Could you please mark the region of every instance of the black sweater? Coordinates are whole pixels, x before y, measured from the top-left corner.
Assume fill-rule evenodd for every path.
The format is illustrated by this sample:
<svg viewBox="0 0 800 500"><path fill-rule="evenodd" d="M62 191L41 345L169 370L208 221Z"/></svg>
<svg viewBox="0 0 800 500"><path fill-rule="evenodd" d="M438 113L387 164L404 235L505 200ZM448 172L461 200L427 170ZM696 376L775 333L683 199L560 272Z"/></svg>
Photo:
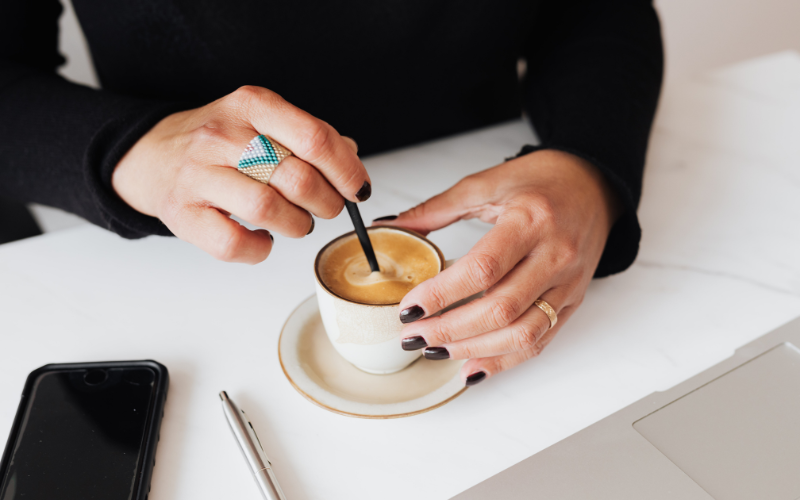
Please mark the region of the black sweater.
<svg viewBox="0 0 800 500"><path fill-rule="evenodd" d="M357 140L362 156L519 117L525 111L545 147L567 151L588 159L602 171L622 201L626 211L614 227L596 275L618 272L632 264L638 249L640 231L635 212L640 197L645 151L662 79L662 51L658 21L650 0L353 0L349 2L246 0L72 0L88 42L103 91L69 83L54 72L64 61L57 48L58 18L62 9L58 0L5 0L0 3L0 197L61 207L127 238L171 234L161 222L132 210L117 197L110 184L112 170L125 152L159 120L170 113L208 103L246 84L266 87ZM527 74L521 83L517 75L518 59L527 60Z"/></svg>

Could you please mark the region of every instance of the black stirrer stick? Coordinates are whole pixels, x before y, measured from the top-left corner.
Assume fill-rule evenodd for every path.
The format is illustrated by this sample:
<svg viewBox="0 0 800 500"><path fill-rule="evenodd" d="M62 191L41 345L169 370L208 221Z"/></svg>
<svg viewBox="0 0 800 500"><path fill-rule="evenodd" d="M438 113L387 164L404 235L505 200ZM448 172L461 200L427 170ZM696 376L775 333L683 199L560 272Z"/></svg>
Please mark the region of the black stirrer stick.
<svg viewBox="0 0 800 500"><path fill-rule="evenodd" d="M380 270L371 242L369 238L357 205L351 201L345 200L345 204L346 206L360 243L369 264L372 272L379 272Z"/></svg>

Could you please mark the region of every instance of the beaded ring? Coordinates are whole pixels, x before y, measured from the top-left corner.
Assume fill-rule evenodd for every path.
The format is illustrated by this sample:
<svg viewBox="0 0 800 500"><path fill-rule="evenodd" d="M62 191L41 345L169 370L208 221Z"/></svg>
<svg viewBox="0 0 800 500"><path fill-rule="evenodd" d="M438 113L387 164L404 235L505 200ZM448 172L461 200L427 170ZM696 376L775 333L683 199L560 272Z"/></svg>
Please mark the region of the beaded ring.
<svg viewBox="0 0 800 500"><path fill-rule="evenodd" d="M251 140L242 154L238 163L238 171L264 184L268 184L273 173L282 160L292 155L292 152L287 149L276 141L264 135L259 135Z"/></svg>

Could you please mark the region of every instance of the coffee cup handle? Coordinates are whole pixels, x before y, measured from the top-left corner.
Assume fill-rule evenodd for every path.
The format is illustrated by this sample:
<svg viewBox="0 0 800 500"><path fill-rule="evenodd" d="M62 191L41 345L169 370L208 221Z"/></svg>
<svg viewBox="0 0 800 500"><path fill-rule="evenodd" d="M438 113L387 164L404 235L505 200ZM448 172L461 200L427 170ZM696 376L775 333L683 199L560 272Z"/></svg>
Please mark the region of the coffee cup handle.
<svg viewBox="0 0 800 500"><path fill-rule="evenodd" d="M465 298L452 304L436 314L442 314L455 308L460 307L467 304L472 301L482 297L486 292L482 291L475 294ZM456 259L452 259L446 260L445 265L445 269L449 268L459 260L458 258Z"/></svg>

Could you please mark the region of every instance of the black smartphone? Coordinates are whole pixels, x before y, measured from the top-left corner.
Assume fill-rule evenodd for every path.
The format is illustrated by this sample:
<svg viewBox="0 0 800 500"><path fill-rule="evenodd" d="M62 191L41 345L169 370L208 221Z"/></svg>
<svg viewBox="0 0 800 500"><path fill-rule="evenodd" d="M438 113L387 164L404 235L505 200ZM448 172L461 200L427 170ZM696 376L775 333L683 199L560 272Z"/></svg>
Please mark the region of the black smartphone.
<svg viewBox="0 0 800 500"><path fill-rule="evenodd" d="M20 403L0 465L0 500L42 499L51 500L145 500L148 494L168 385L168 372L166 367L154 361L48 364L32 372L27 378Z"/></svg>

